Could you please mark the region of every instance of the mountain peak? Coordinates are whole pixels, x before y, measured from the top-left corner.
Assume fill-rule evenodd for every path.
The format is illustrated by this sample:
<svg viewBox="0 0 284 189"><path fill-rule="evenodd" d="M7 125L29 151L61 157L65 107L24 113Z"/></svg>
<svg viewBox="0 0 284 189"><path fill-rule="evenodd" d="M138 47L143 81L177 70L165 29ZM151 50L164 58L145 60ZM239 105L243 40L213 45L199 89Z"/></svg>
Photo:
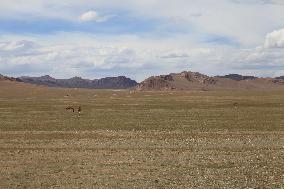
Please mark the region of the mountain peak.
<svg viewBox="0 0 284 189"><path fill-rule="evenodd" d="M78 76L76 76L69 79L76 80L83 80L83 78Z"/></svg>
<svg viewBox="0 0 284 189"><path fill-rule="evenodd" d="M45 79L55 79L53 78L49 75L43 75L45 76L41 76L40 78Z"/></svg>

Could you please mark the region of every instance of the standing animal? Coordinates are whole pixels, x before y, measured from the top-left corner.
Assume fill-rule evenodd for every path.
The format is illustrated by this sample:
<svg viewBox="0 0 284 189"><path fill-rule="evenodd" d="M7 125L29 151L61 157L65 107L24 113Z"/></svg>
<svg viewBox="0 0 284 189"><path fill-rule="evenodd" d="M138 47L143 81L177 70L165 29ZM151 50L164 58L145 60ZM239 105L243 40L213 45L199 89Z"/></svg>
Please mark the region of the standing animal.
<svg viewBox="0 0 284 189"><path fill-rule="evenodd" d="M66 111L72 110L72 112L76 112L75 111L74 107L70 106L68 106L67 108L66 106Z"/></svg>
<svg viewBox="0 0 284 189"><path fill-rule="evenodd" d="M239 104L236 102L234 103L233 104L234 108L237 109Z"/></svg>
<svg viewBox="0 0 284 189"><path fill-rule="evenodd" d="M80 106L77 108L76 108L73 106L68 106L67 108L66 106L66 111L70 111L70 110L74 113L76 109L78 111L79 115L81 114L82 110L81 106Z"/></svg>

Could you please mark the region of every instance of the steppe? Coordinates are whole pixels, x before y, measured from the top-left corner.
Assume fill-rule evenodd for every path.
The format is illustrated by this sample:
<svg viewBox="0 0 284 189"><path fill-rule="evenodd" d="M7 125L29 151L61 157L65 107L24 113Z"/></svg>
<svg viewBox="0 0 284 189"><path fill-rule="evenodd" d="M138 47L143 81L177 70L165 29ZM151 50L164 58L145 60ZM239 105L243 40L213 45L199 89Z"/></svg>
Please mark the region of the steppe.
<svg viewBox="0 0 284 189"><path fill-rule="evenodd" d="M280 90L266 91L252 91L154 91L108 90L67 89L43 87L9 81L0 81L0 188L183 188L284 188L284 91ZM82 114L65 111L67 106L82 107Z"/></svg>

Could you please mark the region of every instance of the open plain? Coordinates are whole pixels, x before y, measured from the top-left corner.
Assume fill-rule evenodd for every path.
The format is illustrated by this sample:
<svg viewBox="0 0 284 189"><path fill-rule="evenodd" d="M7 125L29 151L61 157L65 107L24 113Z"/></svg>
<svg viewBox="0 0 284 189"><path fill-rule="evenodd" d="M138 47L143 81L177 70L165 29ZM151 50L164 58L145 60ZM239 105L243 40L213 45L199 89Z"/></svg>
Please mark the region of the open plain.
<svg viewBox="0 0 284 189"><path fill-rule="evenodd" d="M93 90L48 88L13 82L3 81L0 85L0 188L260 188L284 188L284 91L169 91L141 92L125 90ZM67 106L82 106L82 114L65 111Z"/></svg>

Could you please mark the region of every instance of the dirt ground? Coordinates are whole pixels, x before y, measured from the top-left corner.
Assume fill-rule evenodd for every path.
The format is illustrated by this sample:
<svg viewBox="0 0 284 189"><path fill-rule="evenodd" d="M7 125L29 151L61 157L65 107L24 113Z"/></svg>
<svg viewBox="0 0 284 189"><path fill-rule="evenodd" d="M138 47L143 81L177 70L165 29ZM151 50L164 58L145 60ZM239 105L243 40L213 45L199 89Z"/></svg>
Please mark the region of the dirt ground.
<svg viewBox="0 0 284 189"><path fill-rule="evenodd" d="M0 184L1 188L272 188L284 188L284 182L284 132L248 132L232 133L228 132L188 133L173 131L166 132L158 131L109 131L59 132L39 131L37 132L1 132L0 137Z"/></svg>
<svg viewBox="0 0 284 189"><path fill-rule="evenodd" d="M150 92L108 91L66 89L54 89L30 86L17 86L13 87L9 84L0 84L0 188L137 188L188 188L213 189L232 188L279 189L284 188L284 92L185 92ZM82 106L82 114L66 112L65 108L70 105Z"/></svg>

